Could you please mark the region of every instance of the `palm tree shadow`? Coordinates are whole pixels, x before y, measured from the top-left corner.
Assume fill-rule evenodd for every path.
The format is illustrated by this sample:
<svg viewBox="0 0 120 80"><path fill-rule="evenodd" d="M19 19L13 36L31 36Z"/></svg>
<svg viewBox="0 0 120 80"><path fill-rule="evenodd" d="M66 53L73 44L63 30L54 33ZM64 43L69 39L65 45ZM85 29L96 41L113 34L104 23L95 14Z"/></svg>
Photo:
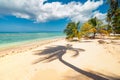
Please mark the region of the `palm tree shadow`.
<svg viewBox="0 0 120 80"><path fill-rule="evenodd" d="M54 60L59 59L61 53L62 54L64 55L68 49L69 50L70 50L74 52L75 54L72 55L72 57L75 57L79 55L79 52L84 51L86 51L84 49L72 48L72 45L68 44L66 45L68 46L58 46L50 47L46 47L48 48L42 51L38 50L39 51L35 51L35 55L40 55L40 56L44 55L44 57L38 59L34 62L32 63L34 64L38 63L42 61L43 62L50 62Z"/></svg>
<svg viewBox="0 0 120 80"><path fill-rule="evenodd" d="M32 63L35 64L41 62L50 62L57 59L61 62L67 66L80 73L95 80L109 80L105 78L95 74L85 71L69 63L62 59L62 57L66 52L67 50L71 50L75 52L75 54L71 56L74 57L78 56L80 51L86 51L83 49L73 48L72 45L68 44L66 45L68 46L61 46L49 47L41 52L38 52L34 55L42 55L40 56L45 55L44 57L40 58L34 62Z"/></svg>

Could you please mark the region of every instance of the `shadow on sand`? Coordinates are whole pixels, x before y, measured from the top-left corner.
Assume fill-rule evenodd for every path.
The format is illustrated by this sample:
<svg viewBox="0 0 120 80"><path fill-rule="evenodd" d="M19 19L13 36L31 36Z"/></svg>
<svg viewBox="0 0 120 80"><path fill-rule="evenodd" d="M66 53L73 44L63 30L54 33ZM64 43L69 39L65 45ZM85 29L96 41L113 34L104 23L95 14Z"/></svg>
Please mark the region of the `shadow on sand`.
<svg viewBox="0 0 120 80"><path fill-rule="evenodd" d="M74 57L75 57L79 55L79 52L84 51L86 50L83 49L73 48L72 45L67 44L69 45L65 46L61 46L49 47L46 49L40 52L41 51L36 51L35 55L44 55L44 57L40 58L34 62L32 63L34 64L38 63L42 61L43 62L50 62L57 59L61 62L67 66L80 73L86 76L95 80L110 80L103 77L96 74L91 73L83 70L69 63L62 59L62 57L66 52L67 50L71 50L75 52L75 54L71 56Z"/></svg>

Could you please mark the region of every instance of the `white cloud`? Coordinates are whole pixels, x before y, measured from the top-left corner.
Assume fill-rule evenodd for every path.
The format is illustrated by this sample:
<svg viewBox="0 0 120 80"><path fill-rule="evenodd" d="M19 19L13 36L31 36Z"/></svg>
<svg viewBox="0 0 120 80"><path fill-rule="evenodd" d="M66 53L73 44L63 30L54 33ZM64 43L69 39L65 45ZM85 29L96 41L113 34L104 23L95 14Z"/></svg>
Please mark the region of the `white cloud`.
<svg viewBox="0 0 120 80"><path fill-rule="evenodd" d="M103 4L103 0L97 1L91 0L93 1L89 0L87 1L83 4L79 2L70 2L67 4L63 4L59 2L56 2L48 3L49 2L43 3L48 0L0 0L0 14L3 15L13 15L20 18L30 19L35 21L38 22L45 22L51 20L59 19L64 18L68 18L74 21L79 21L83 22L87 20L93 16L93 14L97 15L99 14L95 14L93 11L97 9L99 6ZM100 15L102 15L101 13Z"/></svg>
<svg viewBox="0 0 120 80"><path fill-rule="evenodd" d="M103 20L105 19L107 14L105 13L100 13L99 11L95 11L94 13L94 17L98 17L96 18Z"/></svg>
<svg viewBox="0 0 120 80"><path fill-rule="evenodd" d="M93 17L97 17L98 19L103 20L101 21L105 24L107 24L106 19L106 17L107 13L100 13L99 11L95 11L93 14Z"/></svg>
<svg viewBox="0 0 120 80"><path fill-rule="evenodd" d="M30 18L30 16L26 14L22 13L19 13L16 12L12 14L19 18L31 19Z"/></svg>

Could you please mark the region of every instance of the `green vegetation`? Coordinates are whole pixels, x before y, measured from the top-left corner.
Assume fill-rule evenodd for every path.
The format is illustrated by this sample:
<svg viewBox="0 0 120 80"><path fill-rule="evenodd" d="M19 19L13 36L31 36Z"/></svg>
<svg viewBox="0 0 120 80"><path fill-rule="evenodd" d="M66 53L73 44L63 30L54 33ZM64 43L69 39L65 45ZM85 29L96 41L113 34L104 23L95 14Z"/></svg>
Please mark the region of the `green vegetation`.
<svg viewBox="0 0 120 80"><path fill-rule="evenodd" d="M99 23L97 18L95 17L96 18L92 18L88 21L91 26L92 24L93 30L93 35L94 33L93 37L94 39L97 32L98 23Z"/></svg>
<svg viewBox="0 0 120 80"><path fill-rule="evenodd" d="M109 4L109 9L107 14L107 18L108 26L109 27L111 28L113 33L116 34L114 33L120 34L120 1L118 0L107 0L108 6Z"/></svg>
<svg viewBox="0 0 120 80"><path fill-rule="evenodd" d="M107 0L108 6L109 4L109 9L107 13L106 17L108 24L108 25L103 24L103 22L95 17L90 19L81 25L81 27L79 27L80 22L76 23L77 22L69 22L67 25L65 31L64 29L64 33L67 35L66 39L71 40L73 40L73 38L78 38L79 41L81 37L90 38L96 39L94 38L96 38L96 34L100 36L100 35L102 36L106 35L110 35L110 33L114 33L115 35L115 33L120 34L120 1L118 0Z"/></svg>
<svg viewBox="0 0 120 80"><path fill-rule="evenodd" d="M92 18L86 22L79 28L79 23L80 25L79 21L78 23L73 22L69 22L67 25L65 31L64 29L64 34L65 32L67 36L66 39L71 40L73 40L73 38L78 38L79 41L81 37L89 38L92 37L90 38L95 38L96 34L98 34L103 35L103 34L107 35L109 33L106 28L106 25L103 24L101 20L100 20L95 17L96 18Z"/></svg>
<svg viewBox="0 0 120 80"><path fill-rule="evenodd" d="M75 37L77 37L79 40L81 38L79 30L79 26L80 22L77 23L73 22L69 22L67 25L65 31L64 29L64 33L67 35L66 39L71 40Z"/></svg>
<svg viewBox="0 0 120 80"><path fill-rule="evenodd" d="M90 36L88 35L94 32L96 32L96 30L93 26L92 28L92 25L91 25L87 22L83 24L80 29L80 33L82 36L83 37L88 38Z"/></svg>
<svg viewBox="0 0 120 80"><path fill-rule="evenodd" d="M85 37L89 37L91 36L89 35L93 35L91 37L93 38L95 38L96 34L100 34L101 36L104 35L108 35L109 33L107 30L106 26L107 28L107 26L103 24L103 22L95 17L96 18L92 18L85 23L83 25L81 28L81 33L85 33L83 35L87 36Z"/></svg>

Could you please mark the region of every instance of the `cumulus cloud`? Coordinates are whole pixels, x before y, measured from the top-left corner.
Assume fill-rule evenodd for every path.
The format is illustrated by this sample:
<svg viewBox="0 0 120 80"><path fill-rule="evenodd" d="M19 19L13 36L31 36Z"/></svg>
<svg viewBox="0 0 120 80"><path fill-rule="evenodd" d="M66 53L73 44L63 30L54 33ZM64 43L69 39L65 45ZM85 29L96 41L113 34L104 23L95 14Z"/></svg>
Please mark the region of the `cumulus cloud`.
<svg viewBox="0 0 120 80"><path fill-rule="evenodd" d="M79 2L70 2L66 4L62 4L61 2L54 2L48 3L47 0L0 0L0 15L11 15L15 16L19 18L23 18L33 20L36 22L45 22L51 20L59 19L64 18L68 18L73 21L79 21L83 22L87 20L93 16L93 14L99 17L100 16L104 15L101 12L100 14L93 12L95 10L101 5L103 4L103 0L97 1L91 0L93 1L89 0L87 1L83 4Z"/></svg>
<svg viewBox="0 0 120 80"><path fill-rule="evenodd" d="M107 13L100 13L99 11L96 11L93 13L93 17L97 17L98 19L102 20L104 24L107 24L106 19L106 17Z"/></svg>
<svg viewBox="0 0 120 80"><path fill-rule="evenodd" d="M105 19L107 14L105 13L100 13L99 11L95 11L93 14L95 18L96 17L99 19L104 20Z"/></svg>

